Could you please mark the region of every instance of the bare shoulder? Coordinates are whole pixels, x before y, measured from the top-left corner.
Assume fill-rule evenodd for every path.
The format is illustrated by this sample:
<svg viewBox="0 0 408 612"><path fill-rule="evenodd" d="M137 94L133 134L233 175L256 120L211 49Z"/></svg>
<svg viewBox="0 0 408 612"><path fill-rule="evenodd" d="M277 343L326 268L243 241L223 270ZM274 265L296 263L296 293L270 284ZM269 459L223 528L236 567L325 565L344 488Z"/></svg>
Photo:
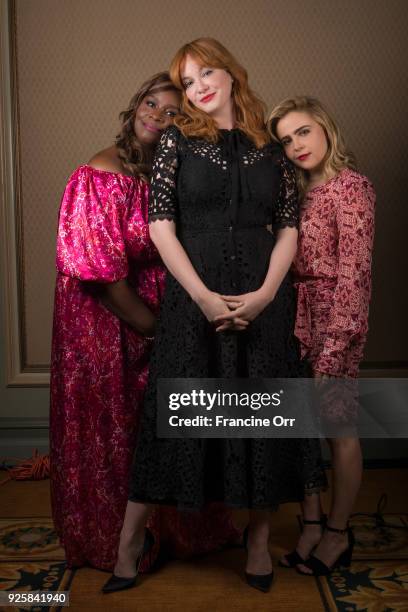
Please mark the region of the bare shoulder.
<svg viewBox="0 0 408 612"><path fill-rule="evenodd" d="M101 151L96 154L89 160L88 165L95 169L109 172L118 173L122 173L127 174L127 172L124 168L119 158L116 146L112 146Z"/></svg>

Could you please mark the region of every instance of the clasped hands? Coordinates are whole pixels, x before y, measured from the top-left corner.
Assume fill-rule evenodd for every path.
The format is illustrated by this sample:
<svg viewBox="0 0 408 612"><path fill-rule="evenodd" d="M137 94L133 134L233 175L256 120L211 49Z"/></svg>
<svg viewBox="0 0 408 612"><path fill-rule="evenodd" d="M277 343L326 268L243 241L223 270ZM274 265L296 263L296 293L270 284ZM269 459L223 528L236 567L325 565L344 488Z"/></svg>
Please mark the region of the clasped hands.
<svg viewBox="0 0 408 612"><path fill-rule="evenodd" d="M198 302L198 304L208 321L214 324L217 332L227 331L241 331L246 329L251 321L252 321L261 313L271 300L261 289L256 291L234 296L223 295L210 291Z"/></svg>

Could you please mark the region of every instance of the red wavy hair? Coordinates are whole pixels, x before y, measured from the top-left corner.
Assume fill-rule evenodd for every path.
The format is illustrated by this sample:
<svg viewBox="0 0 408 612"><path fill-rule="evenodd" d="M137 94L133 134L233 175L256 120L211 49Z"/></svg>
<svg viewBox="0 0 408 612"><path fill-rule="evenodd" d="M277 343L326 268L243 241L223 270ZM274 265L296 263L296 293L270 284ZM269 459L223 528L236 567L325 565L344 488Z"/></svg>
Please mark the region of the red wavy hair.
<svg viewBox="0 0 408 612"><path fill-rule="evenodd" d="M190 56L202 66L226 70L233 78L232 96L236 118L236 126L240 129L253 141L258 149L270 141L270 137L266 129L265 118L266 105L249 87L247 72L224 46L213 38L200 38L184 45L178 50L171 63L169 72L171 79L177 88L183 91L181 109L182 114L176 118L174 123L186 137L192 136L201 137L213 142L217 141L220 133L215 121L211 116L195 107L187 98L182 80L181 73L186 57Z"/></svg>

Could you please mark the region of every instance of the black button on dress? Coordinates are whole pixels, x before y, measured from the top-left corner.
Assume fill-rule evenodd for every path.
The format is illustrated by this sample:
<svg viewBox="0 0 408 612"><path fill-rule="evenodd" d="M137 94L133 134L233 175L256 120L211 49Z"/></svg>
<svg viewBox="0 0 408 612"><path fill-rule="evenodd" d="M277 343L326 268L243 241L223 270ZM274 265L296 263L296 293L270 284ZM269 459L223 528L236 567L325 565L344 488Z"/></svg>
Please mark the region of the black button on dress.
<svg viewBox="0 0 408 612"><path fill-rule="evenodd" d="M181 508L200 508L208 501L223 501L231 506L275 509L281 502L303 500L305 487L311 492L324 486L319 442L315 440L281 439L163 439L156 438L156 382L158 378L220 378L243 377L259 378L294 377L301 375L298 344L293 334L295 314L295 298L290 275L286 276L273 300L245 331L216 333L199 308L172 275L168 274L153 351L141 425L131 478L130 500L177 505ZM278 229L288 226L296 227L298 222L297 188L293 168L275 145L269 144L258 150L240 130L222 131L217 144L198 138L185 138L175 126L166 129L157 148L152 177L149 221L175 220L178 237L198 274L208 288L221 294L239 294L256 290L262 285L267 272Z"/></svg>

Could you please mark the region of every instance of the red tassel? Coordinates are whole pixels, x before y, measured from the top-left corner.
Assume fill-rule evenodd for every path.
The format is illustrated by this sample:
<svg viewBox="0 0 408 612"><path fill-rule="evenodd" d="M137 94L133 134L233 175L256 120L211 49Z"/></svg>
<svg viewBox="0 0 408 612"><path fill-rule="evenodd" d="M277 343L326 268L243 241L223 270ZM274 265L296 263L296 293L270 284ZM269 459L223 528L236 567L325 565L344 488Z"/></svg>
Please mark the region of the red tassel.
<svg viewBox="0 0 408 612"><path fill-rule="evenodd" d="M38 453L38 449L35 449L32 458L20 460L18 459L12 459L12 461L16 461L17 465L11 468L6 468L9 475L2 483L3 484L11 480L40 480L48 478L50 474L50 462L49 455L41 455Z"/></svg>

